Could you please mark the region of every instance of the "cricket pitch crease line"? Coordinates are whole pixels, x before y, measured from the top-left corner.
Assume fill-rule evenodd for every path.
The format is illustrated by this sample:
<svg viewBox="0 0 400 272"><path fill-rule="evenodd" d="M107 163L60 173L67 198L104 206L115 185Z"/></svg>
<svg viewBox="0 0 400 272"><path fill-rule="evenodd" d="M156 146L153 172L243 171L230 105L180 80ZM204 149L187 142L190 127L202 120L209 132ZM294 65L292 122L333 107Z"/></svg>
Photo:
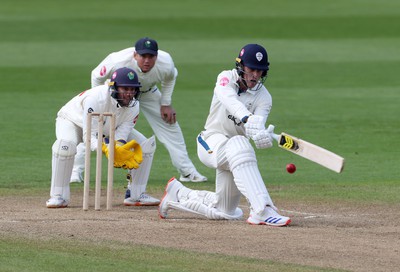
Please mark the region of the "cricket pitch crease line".
<svg viewBox="0 0 400 272"><path fill-rule="evenodd" d="M301 212L289 210L279 209L281 211L288 213L300 215L306 216L303 218L307 219L311 218L326 217L331 217L334 215L317 214L313 213ZM243 205L239 205L239 209L240 207L242 210L244 209L249 207Z"/></svg>
<svg viewBox="0 0 400 272"><path fill-rule="evenodd" d="M283 213L284 212L295 214L302 215L304 216L304 219L316 218L321 217L333 217L333 215L322 214L318 214L303 212L294 211L290 210L284 210L282 209Z"/></svg>

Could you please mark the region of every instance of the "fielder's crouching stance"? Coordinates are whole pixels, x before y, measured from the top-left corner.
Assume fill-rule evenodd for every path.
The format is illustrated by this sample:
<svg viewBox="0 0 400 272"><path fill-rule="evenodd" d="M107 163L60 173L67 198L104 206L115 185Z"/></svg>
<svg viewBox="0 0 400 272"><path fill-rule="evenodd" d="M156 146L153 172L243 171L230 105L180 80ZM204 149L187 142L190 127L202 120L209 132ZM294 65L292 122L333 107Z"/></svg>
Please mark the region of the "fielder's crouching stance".
<svg viewBox="0 0 400 272"><path fill-rule="evenodd" d="M118 140L114 143L108 143L115 145L114 166L119 168L132 169L137 169L142 161L142 150L140 146L136 141L132 139L130 134L134 126L139 113L139 106L136 98L140 91L141 86L136 73L132 69L126 68L120 68L114 72L111 78L110 85L104 85L93 88L82 93L76 96L60 109L57 115L56 124L56 140L52 147L52 170L50 198L46 203L48 208L60 208L67 207L70 201L70 181L75 155L77 151L77 145L86 139L86 122L87 114L93 112L101 113L108 112L114 113L116 117L115 139ZM97 150L97 119L93 116L91 135L91 151ZM105 117L103 134L108 137L110 122L110 117ZM108 158L108 145L103 143L102 151Z"/></svg>
<svg viewBox="0 0 400 272"><path fill-rule="evenodd" d="M159 214L161 218L167 218L169 209L185 211L205 216L210 219L240 219L243 215L242 210L238 207L241 195L245 196L250 205L250 215L246 222L256 225L284 226L290 224L290 218L278 214L258 169L256 155L249 139L253 141L257 148L268 148L272 146L272 138L273 126L264 127L272 105L272 97L263 84L266 78L269 67L267 52L262 46L255 44L248 44L242 48L236 61L236 69L221 72L217 79L209 114L205 126L205 130L200 133L197 139L197 150L199 158L206 166L216 169L216 192L191 190L174 178L170 179L165 189L164 195L159 206Z"/></svg>

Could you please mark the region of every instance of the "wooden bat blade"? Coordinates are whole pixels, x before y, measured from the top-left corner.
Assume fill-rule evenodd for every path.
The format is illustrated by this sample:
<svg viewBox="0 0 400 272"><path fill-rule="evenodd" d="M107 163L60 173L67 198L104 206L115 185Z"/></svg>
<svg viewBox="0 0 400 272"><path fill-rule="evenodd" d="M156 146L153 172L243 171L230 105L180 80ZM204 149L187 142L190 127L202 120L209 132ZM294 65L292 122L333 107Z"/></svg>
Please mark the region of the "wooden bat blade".
<svg viewBox="0 0 400 272"><path fill-rule="evenodd" d="M321 147L308 142L286 133L281 133L278 137L274 137L278 142L279 147L296 154L300 156L316 163L338 173L342 173L344 166L344 158L332 152Z"/></svg>

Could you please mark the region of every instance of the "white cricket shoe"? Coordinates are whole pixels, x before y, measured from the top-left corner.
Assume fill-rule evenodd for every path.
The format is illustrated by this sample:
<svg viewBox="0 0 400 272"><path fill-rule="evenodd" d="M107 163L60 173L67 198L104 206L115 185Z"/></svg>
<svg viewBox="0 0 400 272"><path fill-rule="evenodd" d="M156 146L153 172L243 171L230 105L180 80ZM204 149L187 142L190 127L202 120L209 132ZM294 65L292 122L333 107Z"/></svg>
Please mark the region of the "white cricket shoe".
<svg viewBox="0 0 400 272"><path fill-rule="evenodd" d="M250 214L249 218L247 219L247 223L254 225L266 225L278 227L285 226L290 224L291 220L289 217L282 216L277 213L274 209L269 206L266 206L266 207L262 214L258 215L251 211Z"/></svg>
<svg viewBox="0 0 400 272"><path fill-rule="evenodd" d="M197 171L195 169L195 171L188 175L181 175L179 180L182 182L203 182L207 181L207 177L206 177L202 175Z"/></svg>
<svg viewBox="0 0 400 272"><path fill-rule="evenodd" d="M123 202L125 206L157 206L160 204L160 200L150 196L144 193L142 193L139 198L140 199L134 199L130 197L123 200L125 201Z"/></svg>
<svg viewBox="0 0 400 272"><path fill-rule="evenodd" d="M70 183L80 183L84 181L83 172L79 172L73 171L71 175Z"/></svg>
<svg viewBox="0 0 400 272"><path fill-rule="evenodd" d="M63 208L67 207L69 203L60 196L55 196L57 197L51 197L46 203L47 208Z"/></svg>
<svg viewBox="0 0 400 272"><path fill-rule="evenodd" d="M164 219L167 217L167 213L169 209L169 204L167 204L171 201L174 202L178 202L178 198L177 194L179 190L183 187L184 187L178 180L173 177L168 182L165 188L164 194L161 200L158 211L160 218Z"/></svg>

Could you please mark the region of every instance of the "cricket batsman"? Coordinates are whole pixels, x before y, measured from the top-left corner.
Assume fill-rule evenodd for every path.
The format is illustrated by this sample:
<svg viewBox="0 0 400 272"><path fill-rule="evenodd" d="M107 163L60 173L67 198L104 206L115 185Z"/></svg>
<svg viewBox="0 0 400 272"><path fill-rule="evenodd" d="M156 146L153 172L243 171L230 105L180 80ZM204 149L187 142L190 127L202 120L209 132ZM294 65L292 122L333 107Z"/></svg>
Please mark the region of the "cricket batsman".
<svg viewBox="0 0 400 272"><path fill-rule="evenodd" d="M57 115L56 122L56 140L52 147L52 175L51 180L50 199L46 202L47 208L63 208L68 206L70 202L70 181L77 145L86 140L86 121L88 113L94 112L101 113L110 112L115 114L116 118L115 139L117 139L115 143L103 144L102 150L108 158L108 146L111 144L115 145L114 164L115 167L128 169L136 169L142 161L142 151L140 146L136 141L129 138L129 135L135 125L139 112L139 104L136 99L140 92L141 85L136 72L131 69L123 67L116 70L110 77L110 81L109 86L102 85L83 92L73 98L60 109ZM93 118L92 122L91 139L91 151L96 151L98 138L104 135L98 135L97 127L97 119ZM103 132L105 137L109 137L110 117L105 117L104 129Z"/></svg>
<svg viewBox="0 0 400 272"><path fill-rule="evenodd" d="M134 46L117 52L110 53L92 72L91 77L92 87L103 85L113 72L120 67L128 67L134 70L138 75L142 86L140 98L140 110L147 120L158 140L165 146L169 153L173 164L177 169L181 175L180 180L186 182L203 182L208 179L199 173L190 159L187 152L183 135L180 127L176 119L176 112L172 105L172 96L178 72L170 55L166 52L158 49L158 45L156 41L147 37L138 40ZM150 205L151 202L141 198L149 178L150 171L155 150L155 140L154 136L148 139L141 133L133 128L132 132L133 138L141 145L143 152L143 161L140 168L132 171L129 175L132 179L132 184L128 184L128 189L124 205L133 206ZM79 145L72 176L71 182L82 181L84 166L84 151L83 146ZM158 206L159 202L152 203Z"/></svg>
<svg viewBox="0 0 400 272"><path fill-rule="evenodd" d="M205 124L205 129L197 137L197 150L199 158L205 165L216 170L216 192L193 190L188 188L174 178L170 179L165 189L164 195L159 206L159 217L167 218L169 209L174 209L202 215L210 219L240 219L243 215L242 210L238 207L241 195L245 196L250 206L250 214L246 222L255 225L286 226L291 222L290 218L280 215L269 194L258 168L255 152L250 141L254 143L255 147L261 149L272 147L272 127L265 128L265 124L272 106L272 97L264 85L269 67L267 51L259 44L247 44L241 49L236 62L236 69L224 71L218 75L208 117Z"/></svg>

